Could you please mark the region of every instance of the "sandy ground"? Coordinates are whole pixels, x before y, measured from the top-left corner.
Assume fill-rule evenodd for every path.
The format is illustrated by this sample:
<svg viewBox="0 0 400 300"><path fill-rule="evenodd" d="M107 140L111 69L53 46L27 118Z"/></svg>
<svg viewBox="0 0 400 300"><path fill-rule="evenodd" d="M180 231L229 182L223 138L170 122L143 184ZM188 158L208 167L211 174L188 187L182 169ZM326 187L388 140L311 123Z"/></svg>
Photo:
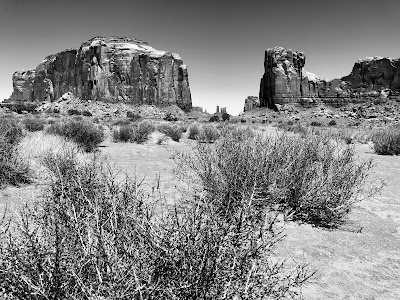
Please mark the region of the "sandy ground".
<svg viewBox="0 0 400 300"><path fill-rule="evenodd" d="M329 230L288 222L285 225L286 238L278 246L275 252L277 256L287 258L289 263L310 263L310 269L318 271L303 289L305 299L315 300L320 299L383 299L400 299L400 156L377 156L369 145L357 145L356 149L362 159L373 158L376 165L370 180L385 179L386 184L381 193L358 203L349 216L349 220L342 228L335 230ZM176 151L191 151L185 138L179 143L169 141L167 145L156 145L156 136L151 140L148 144L140 145L134 144L114 143L109 139L102 143L101 152L109 157L110 161L118 168L132 177L136 175L139 179L145 177L146 185L151 188L160 176L161 189L167 196L169 201L174 201L180 195L176 191L177 182L172 171L175 165L171 155ZM0 191L0 209L8 201L13 209L25 199L30 199L39 192L39 188L31 185L19 188L10 187Z"/></svg>

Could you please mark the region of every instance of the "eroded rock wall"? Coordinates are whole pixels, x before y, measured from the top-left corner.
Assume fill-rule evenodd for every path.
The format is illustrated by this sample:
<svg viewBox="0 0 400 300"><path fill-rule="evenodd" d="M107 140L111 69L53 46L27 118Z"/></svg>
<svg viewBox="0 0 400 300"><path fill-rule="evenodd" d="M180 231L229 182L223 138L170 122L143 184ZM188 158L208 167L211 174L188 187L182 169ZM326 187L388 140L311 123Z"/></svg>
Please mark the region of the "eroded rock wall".
<svg viewBox="0 0 400 300"><path fill-rule="evenodd" d="M291 50L286 50L281 47L268 49L265 53L264 68L264 74L260 83L260 106L274 108L275 104L281 104L295 102L303 102L308 99L314 101L320 101L330 103L343 103L343 99L378 97L400 96L400 60L396 59L376 57L366 58L356 62L350 75L329 81L320 78L314 74L304 70L305 61L305 57L304 53Z"/></svg>
<svg viewBox="0 0 400 300"><path fill-rule="evenodd" d="M245 99L244 112L252 110L260 107L260 102L258 97L254 96L249 96Z"/></svg>
<svg viewBox="0 0 400 300"><path fill-rule="evenodd" d="M306 71L302 68L304 67L306 58L303 52L294 51L290 49L286 50L281 47L274 47L265 51L264 68L264 74L260 83L260 106L273 108L274 104L279 104L291 102L296 102L298 98L307 97L318 97L318 83L320 79L314 74Z"/></svg>
<svg viewBox="0 0 400 300"><path fill-rule="evenodd" d="M400 66L399 59L384 58L378 57L368 57L358 60L354 65L352 71L349 75L341 78L341 80L348 83L350 93L359 97L380 95L380 92L386 90L390 90L394 93L400 92Z"/></svg>
<svg viewBox="0 0 400 300"><path fill-rule="evenodd" d="M168 105L177 104L181 109L190 110L192 103L187 68L178 54L157 50L142 41L130 38L112 37L96 37L83 43L79 49L71 49L46 57L35 69L30 71L33 75L27 77L17 73L13 75L14 91L10 99L25 101L39 101L48 100L52 101L58 99L66 92L72 92L84 100L109 101L123 101L135 104Z"/></svg>
<svg viewBox="0 0 400 300"><path fill-rule="evenodd" d="M36 70L30 70L26 71L17 71L12 75L13 89L13 93L10 98L10 100L14 100L13 101L22 99L26 101L33 101L34 97L34 87L33 89L36 72L34 71Z"/></svg>

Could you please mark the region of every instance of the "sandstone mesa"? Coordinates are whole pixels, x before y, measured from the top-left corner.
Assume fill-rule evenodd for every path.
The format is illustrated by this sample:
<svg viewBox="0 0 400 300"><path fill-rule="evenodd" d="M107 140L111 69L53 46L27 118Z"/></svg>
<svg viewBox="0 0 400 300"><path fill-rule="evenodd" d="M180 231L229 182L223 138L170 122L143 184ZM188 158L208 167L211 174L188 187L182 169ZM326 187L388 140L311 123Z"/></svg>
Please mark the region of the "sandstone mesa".
<svg viewBox="0 0 400 300"><path fill-rule="evenodd" d="M305 53L291 50L286 50L281 47L275 47L265 50L264 73L260 83L259 99L259 107L265 107L274 108L275 104L295 103L305 101L320 101L328 103L332 103L339 102L340 99L362 99L370 97L379 97L386 98L390 96L400 96L400 59L396 59L376 57L369 57L359 60L355 63L351 73L347 76L329 81L320 78L314 74L306 71L304 68L306 58ZM254 100L245 100L245 111L256 105Z"/></svg>
<svg viewBox="0 0 400 300"><path fill-rule="evenodd" d="M127 37L95 37L81 44L80 48L68 49L53 55L48 56L33 70L15 72L12 77L13 85L13 92L10 98L11 101L53 101L58 99L67 92L71 92L83 100L108 101L121 101L138 105L146 104L159 106L176 105L186 111L192 107L187 68L178 54L157 50L152 47L145 42Z"/></svg>

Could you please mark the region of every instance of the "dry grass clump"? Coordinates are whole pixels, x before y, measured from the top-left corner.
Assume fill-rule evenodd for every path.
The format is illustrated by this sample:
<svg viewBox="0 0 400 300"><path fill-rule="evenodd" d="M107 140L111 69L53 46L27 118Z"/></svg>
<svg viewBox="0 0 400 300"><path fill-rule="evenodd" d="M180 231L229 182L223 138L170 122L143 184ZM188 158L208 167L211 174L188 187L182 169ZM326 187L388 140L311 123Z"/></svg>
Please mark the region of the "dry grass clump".
<svg viewBox="0 0 400 300"><path fill-rule="evenodd" d="M370 141L376 130L369 128L347 128L343 129L338 129L337 134L343 139L346 144L353 144L357 143L366 144Z"/></svg>
<svg viewBox="0 0 400 300"><path fill-rule="evenodd" d="M134 131L134 129L132 125L123 125L118 128L114 128L113 131L113 138L114 142L129 142L133 141Z"/></svg>
<svg viewBox="0 0 400 300"><path fill-rule="evenodd" d="M308 127L296 122L295 124L292 120L289 121L276 124L276 127L282 131L285 131L295 133L303 136L309 132L310 130Z"/></svg>
<svg viewBox="0 0 400 300"><path fill-rule="evenodd" d="M146 142L149 138L150 134L155 131L155 126L150 121L146 120L142 120L142 121L128 125L123 125L113 130L113 138L115 142L129 142L142 143Z"/></svg>
<svg viewBox="0 0 400 300"><path fill-rule="evenodd" d="M58 135L45 134L44 132L33 132L23 137L23 138L16 148L16 152L21 161L30 169L32 174L37 178L42 180L48 178L47 170L43 165L43 161L50 155L57 155L64 156L71 153L75 156L78 161L83 162L85 158L84 154L77 144Z"/></svg>
<svg viewBox="0 0 400 300"><path fill-rule="evenodd" d="M373 146L376 153L380 155L400 155L400 127L392 127L390 128L382 129L375 132L372 135Z"/></svg>
<svg viewBox="0 0 400 300"><path fill-rule="evenodd" d="M105 138L103 130L101 126L91 123L93 122L88 121L68 119L68 120L58 122L50 125L46 130L47 133L52 134L59 135L71 140L79 145L83 149L87 152L91 152L96 150L98 146Z"/></svg>
<svg viewBox="0 0 400 300"><path fill-rule="evenodd" d="M194 122L189 125L187 129L188 135L188 139L196 140L198 137L200 133L200 124L196 122Z"/></svg>
<svg viewBox="0 0 400 300"><path fill-rule="evenodd" d="M275 137L249 133L237 128L226 128L219 139L211 146L204 144L198 144L195 148L195 155L189 158L181 157L181 168L191 170L193 175L200 181L209 197L223 199L221 206L236 206L238 200L244 196L249 197L257 190L258 203L272 207L278 205L282 211L291 216L295 220L299 220L319 226L330 227L336 227L342 222L351 209L360 194L364 182L371 168L371 161L357 161L355 157L355 150L351 146L345 145L334 139L328 134L321 133L317 135L310 132L303 137L298 135L279 134Z"/></svg>
<svg viewBox="0 0 400 300"><path fill-rule="evenodd" d="M15 148L23 137L23 132L22 128L15 119L4 117L0 119L0 187L7 185L17 185L30 182L29 174L29 170L26 165L22 162L15 152Z"/></svg>
<svg viewBox="0 0 400 300"><path fill-rule="evenodd" d="M40 118L28 117L26 119L25 117L22 121L23 124L26 129L27 130L31 132L38 131L40 131L44 129L45 122L46 121Z"/></svg>
<svg viewBox="0 0 400 300"><path fill-rule="evenodd" d="M140 183L128 181L117 182L114 175L97 156L83 164L78 164L74 153L52 153L42 161L52 176L42 196L31 206L26 205L20 212L19 222L14 223L0 253L0 288L12 299L170 299L281 299L285 297L299 299L300 287L310 276L301 265L294 273L285 273L282 262L274 262L271 258L271 249L282 237L277 229L264 201L260 201L258 190L254 189L251 194L243 193L232 204L222 205L225 200L215 193L215 198L193 196L156 214L154 203L140 188Z"/></svg>
<svg viewBox="0 0 400 300"><path fill-rule="evenodd" d="M213 143L219 138L220 134L220 133L216 126L212 124L203 124L200 129L200 132L198 136L198 140L201 142L209 143Z"/></svg>
<svg viewBox="0 0 400 300"><path fill-rule="evenodd" d="M159 131L172 139L173 141L178 142L179 142L182 136L182 130L181 126L177 124L163 123L161 124L159 124L157 128L158 130Z"/></svg>

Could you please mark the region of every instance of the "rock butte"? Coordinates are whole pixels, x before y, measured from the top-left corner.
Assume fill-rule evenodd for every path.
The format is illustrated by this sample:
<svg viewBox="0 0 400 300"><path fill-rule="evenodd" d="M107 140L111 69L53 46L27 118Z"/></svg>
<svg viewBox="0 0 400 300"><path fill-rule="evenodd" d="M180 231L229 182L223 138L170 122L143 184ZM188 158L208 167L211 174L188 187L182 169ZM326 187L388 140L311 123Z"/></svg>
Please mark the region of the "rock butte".
<svg viewBox="0 0 400 300"><path fill-rule="evenodd" d="M341 103L355 99L362 101L362 98L400 96L400 59L396 59L376 57L370 57L359 60L355 63L351 74L342 78L329 81L320 78L314 74L306 71L303 68L305 64L305 57L304 53L285 49L281 47L276 47L265 50L264 73L260 83L260 90L259 94L260 102L259 106L273 108L275 104L280 104L301 102L305 101L310 102L322 101L328 103ZM245 103L245 107L249 108L249 105Z"/></svg>
<svg viewBox="0 0 400 300"><path fill-rule="evenodd" d="M178 54L157 50L142 41L127 37L95 37L81 44L80 49L69 49L56 54L48 56L33 70L15 72L12 77L14 90L10 98L11 101L51 101L59 99L64 93L72 92L78 97L84 100L115 101L122 101L138 105L147 104L162 106L175 104L183 110L189 110L192 106L191 95L189 85L187 68Z"/></svg>

